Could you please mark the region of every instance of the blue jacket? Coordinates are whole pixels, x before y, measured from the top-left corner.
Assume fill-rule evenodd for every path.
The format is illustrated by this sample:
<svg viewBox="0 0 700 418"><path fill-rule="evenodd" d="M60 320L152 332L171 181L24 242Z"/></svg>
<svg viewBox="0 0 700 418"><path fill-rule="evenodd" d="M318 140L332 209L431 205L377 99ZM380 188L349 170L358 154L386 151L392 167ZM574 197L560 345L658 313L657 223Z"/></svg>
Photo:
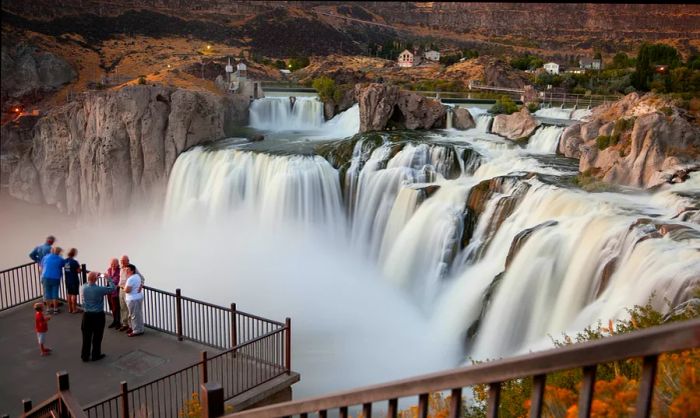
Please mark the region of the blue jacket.
<svg viewBox="0 0 700 418"><path fill-rule="evenodd" d="M63 276L63 269L65 261L61 256L54 254L47 254L42 261L42 279L60 280Z"/></svg>
<svg viewBox="0 0 700 418"><path fill-rule="evenodd" d="M42 260L45 255L49 254L51 249L51 245L50 245L46 243L43 244L38 246L33 249L29 256L33 261L37 263L41 263Z"/></svg>

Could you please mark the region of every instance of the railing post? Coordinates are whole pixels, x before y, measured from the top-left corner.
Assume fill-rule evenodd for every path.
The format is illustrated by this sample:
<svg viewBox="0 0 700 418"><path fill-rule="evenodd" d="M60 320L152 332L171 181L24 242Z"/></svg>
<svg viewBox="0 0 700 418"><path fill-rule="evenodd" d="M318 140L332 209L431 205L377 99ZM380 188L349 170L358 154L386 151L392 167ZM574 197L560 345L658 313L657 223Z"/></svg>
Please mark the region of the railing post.
<svg viewBox="0 0 700 418"><path fill-rule="evenodd" d="M129 410L128 391L127 382L122 380L120 384L121 392L121 418L129 418Z"/></svg>
<svg viewBox="0 0 700 418"><path fill-rule="evenodd" d="M217 383L205 383L201 385L202 399L202 418L216 418L224 415L224 398L223 387Z"/></svg>
<svg viewBox="0 0 700 418"><path fill-rule="evenodd" d="M182 324L182 306L181 289L177 288L176 291L176 329L178 341L183 341Z"/></svg>
<svg viewBox="0 0 700 418"><path fill-rule="evenodd" d="M231 310L231 348L232 348L236 347L237 343L237 323L236 304L232 302L230 306Z"/></svg>
<svg viewBox="0 0 700 418"><path fill-rule="evenodd" d="M63 391L67 391L70 389L69 378L67 371L60 371L56 373L57 379L57 387L59 392Z"/></svg>
<svg viewBox="0 0 700 418"><path fill-rule="evenodd" d="M201 365L202 365L201 369L200 380L202 385L208 383L208 364L207 366L208 358L207 351L202 351L201 354Z"/></svg>
<svg viewBox="0 0 700 418"><path fill-rule="evenodd" d="M285 320L285 326L286 330L285 337L285 366L287 371L287 375L291 373L291 318L287 317Z"/></svg>
<svg viewBox="0 0 700 418"><path fill-rule="evenodd" d="M83 284L87 283L87 269L86 264L81 264L81 274L82 282Z"/></svg>
<svg viewBox="0 0 700 418"><path fill-rule="evenodd" d="M24 413L31 411L32 407L32 402L30 398L24 398L26 399L22 399L23 411Z"/></svg>

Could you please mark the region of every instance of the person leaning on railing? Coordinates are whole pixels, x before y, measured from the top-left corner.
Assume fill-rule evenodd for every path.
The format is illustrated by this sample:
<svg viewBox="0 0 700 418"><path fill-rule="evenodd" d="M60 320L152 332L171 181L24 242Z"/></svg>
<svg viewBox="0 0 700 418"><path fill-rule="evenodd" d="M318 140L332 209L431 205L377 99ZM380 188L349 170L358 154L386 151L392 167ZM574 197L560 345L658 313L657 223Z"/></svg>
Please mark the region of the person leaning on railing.
<svg viewBox="0 0 700 418"><path fill-rule="evenodd" d="M115 290L115 286L111 281L107 281L108 286L98 286L96 283L98 276L97 272L90 272L87 277L88 282L82 286L83 296L84 312L81 325L82 337L82 342L81 359L85 362L90 360L96 361L106 357L101 351L101 344L103 336L105 324L104 297Z"/></svg>

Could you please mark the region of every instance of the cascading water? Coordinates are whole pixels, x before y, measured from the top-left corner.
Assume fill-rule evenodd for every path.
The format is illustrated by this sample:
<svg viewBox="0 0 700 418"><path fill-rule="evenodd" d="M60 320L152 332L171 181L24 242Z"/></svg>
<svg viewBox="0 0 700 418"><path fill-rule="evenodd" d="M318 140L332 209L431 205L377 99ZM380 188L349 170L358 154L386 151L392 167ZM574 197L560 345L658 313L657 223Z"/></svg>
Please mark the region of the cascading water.
<svg viewBox="0 0 700 418"><path fill-rule="evenodd" d="M323 103L315 97L297 97L292 100L288 97L267 97L253 101L250 107L250 126L257 129L275 131L313 130L321 128L324 122L323 115Z"/></svg>
<svg viewBox="0 0 700 418"><path fill-rule="evenodd" d="M470 336L464 354L481 360L549 346L548 334L573 333L600 320L605 321L626 315L625 308L644 303L654 293L653 306L665 311L664 297L676 304L688 298L689 289L700 284L700 226L689 221L694 214L679 216L688 206L687 195L700 192L700 174L687 183L651 196L614 193L590 194L571 187L565 158L559 166L540 161L560 158L553 155L546 158L531 154L554 154L563 128L549 125L538 129L525 150L487 133L492 116L478 114L476 129L412 136L402 132L367 135L343 141L336 152L321 156L275 155L237 149L210 151L199 147L179 156L169 179L165 218L172 220L193 215L217 220L245 209L262 224L274 226L292 222L328 232L351 253L375 264L384 281L405 292L443 334L459 342Z"/></svg>
<svg viewBox="0 0 700 418"><path fill-rule="evenodd" d="M558 147L560 138L564 130L564 128L556 126L543 126L538 129L529 140L527 146L527 150L533 152L551 154L555 153Z"/></svg>

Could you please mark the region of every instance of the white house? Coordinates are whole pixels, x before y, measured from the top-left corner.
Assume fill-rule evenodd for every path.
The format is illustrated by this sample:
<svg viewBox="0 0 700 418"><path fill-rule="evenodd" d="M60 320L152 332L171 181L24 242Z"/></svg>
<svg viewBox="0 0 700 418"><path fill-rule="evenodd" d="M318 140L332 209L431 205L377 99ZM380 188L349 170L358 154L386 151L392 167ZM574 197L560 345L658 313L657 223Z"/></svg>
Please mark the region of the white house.
<svg viewBox="0 0 700 418"><path fill-rule="evenodd" d="M436 62L439 62L440 58L440 52L432 50L428 51L424 54L424 57L428 60Z"/></svg>
<svg viewBox="0 0 700 418"><path fill-rule="evenodd" d="M544 70L548 73L551 74L559 74L560 67L558 63L552 62L548 62L543 65Z"/></svg>
<svg viewBox="0 0 700 418"><path fill-rule="evenodd" d="M410 67L417 66L420 62L420 56L409 51L409 50L405 50L399 54L398 59L398 63L399 67Z"/></svg>
<svg viewBox="0 0 700 418"><path fill-rule="evenodd" d="M584 69L601 70L603 66L602 63L602 59L583 57L585 58L580 59L579 62L579 68Z"/></svg>

